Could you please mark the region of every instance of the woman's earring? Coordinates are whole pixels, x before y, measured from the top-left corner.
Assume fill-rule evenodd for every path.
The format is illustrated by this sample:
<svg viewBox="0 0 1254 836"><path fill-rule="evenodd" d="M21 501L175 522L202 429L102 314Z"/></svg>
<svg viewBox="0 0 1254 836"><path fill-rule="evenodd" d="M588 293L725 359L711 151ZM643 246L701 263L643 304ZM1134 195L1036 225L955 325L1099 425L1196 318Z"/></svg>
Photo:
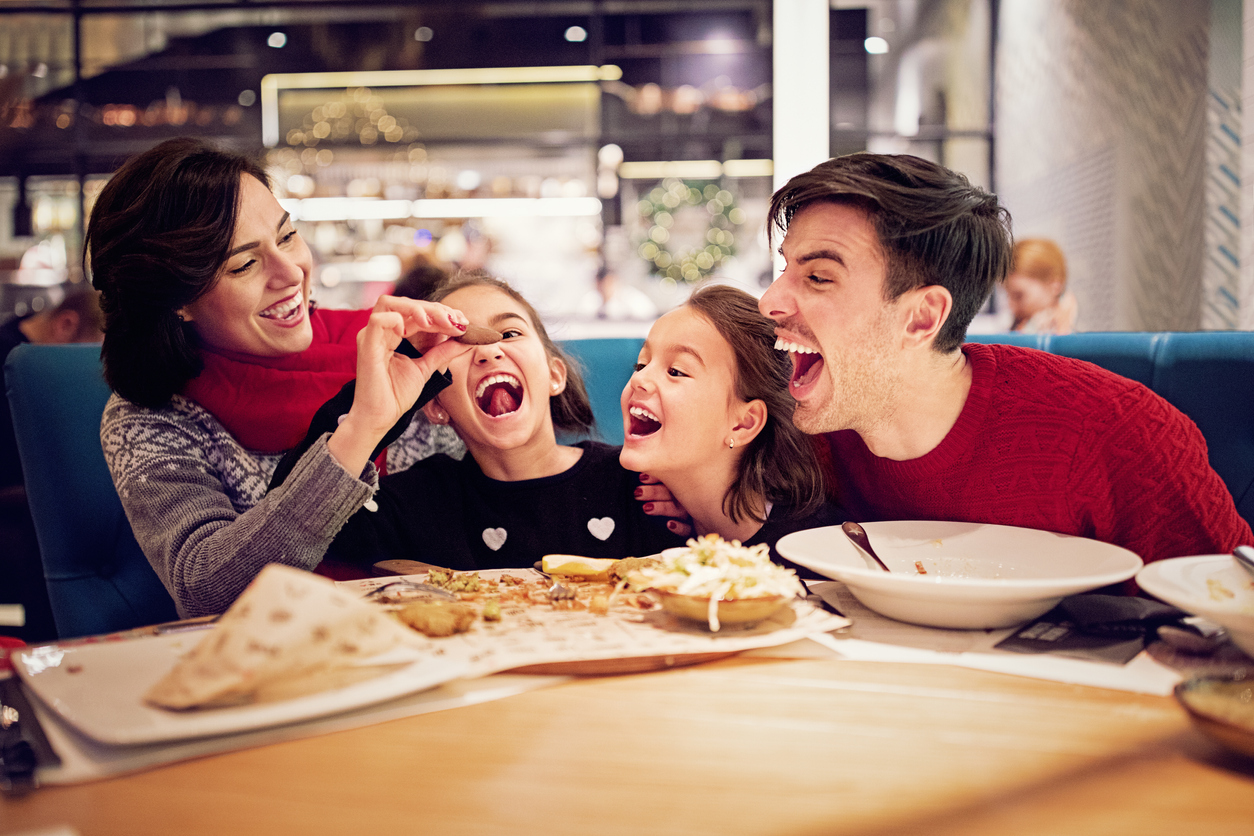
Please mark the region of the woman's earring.
<svg viewBox="0 0 1254 836"><path fill-rule="evenodd" d="M733 450L734 446L734 438L729 438L728 443L728 448Z"/></svg>
<svg viewBox="0 0 1254 836"><path fill-rule="evenodd" d="M449 419L448 414L442 409L438 407L433 409L434 417L437 423L447 423Z"/></svg>

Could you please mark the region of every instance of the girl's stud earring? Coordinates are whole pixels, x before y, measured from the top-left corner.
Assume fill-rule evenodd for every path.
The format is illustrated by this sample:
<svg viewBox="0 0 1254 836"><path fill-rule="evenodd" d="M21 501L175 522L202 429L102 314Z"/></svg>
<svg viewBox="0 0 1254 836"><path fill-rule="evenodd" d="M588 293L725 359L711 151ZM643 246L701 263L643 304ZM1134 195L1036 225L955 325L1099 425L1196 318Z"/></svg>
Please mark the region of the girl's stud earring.
<svg viewBox="0 0 1254 836"><path fill-rule="evenodd" d="M733 450L734 446L734 439L730 438L729 437L728 444L728 448Z"/></svg>

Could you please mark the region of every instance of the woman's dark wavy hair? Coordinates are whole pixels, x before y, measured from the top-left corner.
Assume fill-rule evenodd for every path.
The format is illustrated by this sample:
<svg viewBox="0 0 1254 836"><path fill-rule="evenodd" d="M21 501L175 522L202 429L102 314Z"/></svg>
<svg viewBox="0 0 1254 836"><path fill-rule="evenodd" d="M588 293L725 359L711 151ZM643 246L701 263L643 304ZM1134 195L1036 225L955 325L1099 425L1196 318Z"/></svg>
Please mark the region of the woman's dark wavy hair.
<svg viewBox="0 0 1254 836"><path fill-rule="evenodd" d="M128 160L105 185L92 210L84 245L94 285L100 292L105 321L102 357L106 381L115 392L136 404L160 409L203 369L199 342L192 326L182 321L178 311L210 290L230 250L237 216L241 175L250 175L269 187L268 176L254 160L190 138L168 140Z"/></svg>
<svg viewBox="0 0 1254 836"><path fill-rule="evenodd" d="M824 500L823 477L811 440L791 420L797 403L788 392L793 366L785 353L775 350L775 323L760 313L756 299L744 291L725 285L707 285L694 292L685 304L709 321L733 350L735 362L735 395L745 403L759 398L766 405L767 417L763 428L742 453L736 478L724 497L723 509L734 522L746 517L762 521L757 506L760 498L791 507L796 517L812 513Z"/></svg>
<svg viewBox="0 0 1254 836"><path fill-rule="evenodd" d="M531 304L517 291L504 281L479 271L458 273L437 286L429 295L430 301L442 302L455 291L468 287L482 286L498 290L510 297L522 307L532 323L548 357L561 360L565 365L567 373L565 387L561 393L550 398L550 412L555 427L566 432L581 434L590 432L595 422L593 413L579 364L560 349L548 334L541 319Z"/></svg>
<svg viewBox="0 0 1254 836"><path fill-rule="evenodd" d="M857 153L832 159L790 180L773 195L769 212L768 234L773 240L776 230L785 233L795 214L811 204L823 202L853 205L865 211L875 229L887 261L884 297L888 302L917 287L936 285L946 288L953 298L953 309L934 341L935 350L944 354L956 349L965 341L966 330L995 287L1007 275L1011 261L1011 220L1008 211L999 205L996 196L971 185L965 176L915 156Z"/></svg>

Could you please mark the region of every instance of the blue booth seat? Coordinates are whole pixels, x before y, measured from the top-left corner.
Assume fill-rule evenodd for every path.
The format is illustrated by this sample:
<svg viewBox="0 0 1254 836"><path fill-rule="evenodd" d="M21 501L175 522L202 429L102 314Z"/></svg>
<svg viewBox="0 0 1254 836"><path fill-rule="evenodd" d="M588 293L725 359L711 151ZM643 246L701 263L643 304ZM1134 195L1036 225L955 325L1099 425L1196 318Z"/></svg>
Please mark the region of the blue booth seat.
<svg viewBox="0 0 1254 836"><path fill-rule="evenodd" d="M591 338L558 342L559 346L577 361L582 371L596 422L596 437L608 444L621 445L623 441L623 426L620 403L620 396L632 374L644 340L639 338Z"/></svg>
<svg viewBox="0 0 1254 836"><path fill-rule="evenodd" d="M174 603L136 543L107 469L99 439L100 419L110 392L102 377L99 344L17 346L10 354L3 371L22 463L26 488L58 636L64 638L103 633L177 619Z"/></svg>
<svg viewBox="0 0 1254 836"><path fill-rule="evenodd" d="M1126 332L1084 333L1061 336L1010 334L970 335L970 341L1021 345L1091 362L1142 383L1165 399L1195 422L1207 442L1210 463L1226 484L1242 517L1254 527L1254 332L1228 331L1220 332Z"/></svg>

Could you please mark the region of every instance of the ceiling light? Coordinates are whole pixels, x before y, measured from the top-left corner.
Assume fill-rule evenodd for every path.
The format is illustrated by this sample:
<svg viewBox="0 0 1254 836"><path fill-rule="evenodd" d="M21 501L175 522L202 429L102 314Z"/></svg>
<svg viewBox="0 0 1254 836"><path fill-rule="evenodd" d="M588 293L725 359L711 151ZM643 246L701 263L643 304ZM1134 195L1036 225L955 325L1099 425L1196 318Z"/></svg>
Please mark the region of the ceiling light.
<svg viewBox="0 0 1254 836"><path fill-rule="evenodd" d="M886 54L889 50L889 46L886 40L880 37L873 36L865 39L864 44L865 51L870 54Z"/></svg>
<svg viewBox="0 0 1254 836"><path fill-rule="evenodd" d="M420 42L428 42L432 40L434 33L430 27L422 26L415 30L414 39Z"/></svg>
<svg viewBox="0 0 1254 836"><path fill-rule="evenodd" d="M571 26L565 30L565 39L569 42L584 42L587 37L587 32L583 27L577 26Z"/></svg>
<svg viewBox="0 0 1254 836"><path fill-rule="evenodd" d="M268 46L275 48L281 48L285 46L287 42L287 37L285 33L276 31L276 32L271 33L267 39Z"/></svg>

